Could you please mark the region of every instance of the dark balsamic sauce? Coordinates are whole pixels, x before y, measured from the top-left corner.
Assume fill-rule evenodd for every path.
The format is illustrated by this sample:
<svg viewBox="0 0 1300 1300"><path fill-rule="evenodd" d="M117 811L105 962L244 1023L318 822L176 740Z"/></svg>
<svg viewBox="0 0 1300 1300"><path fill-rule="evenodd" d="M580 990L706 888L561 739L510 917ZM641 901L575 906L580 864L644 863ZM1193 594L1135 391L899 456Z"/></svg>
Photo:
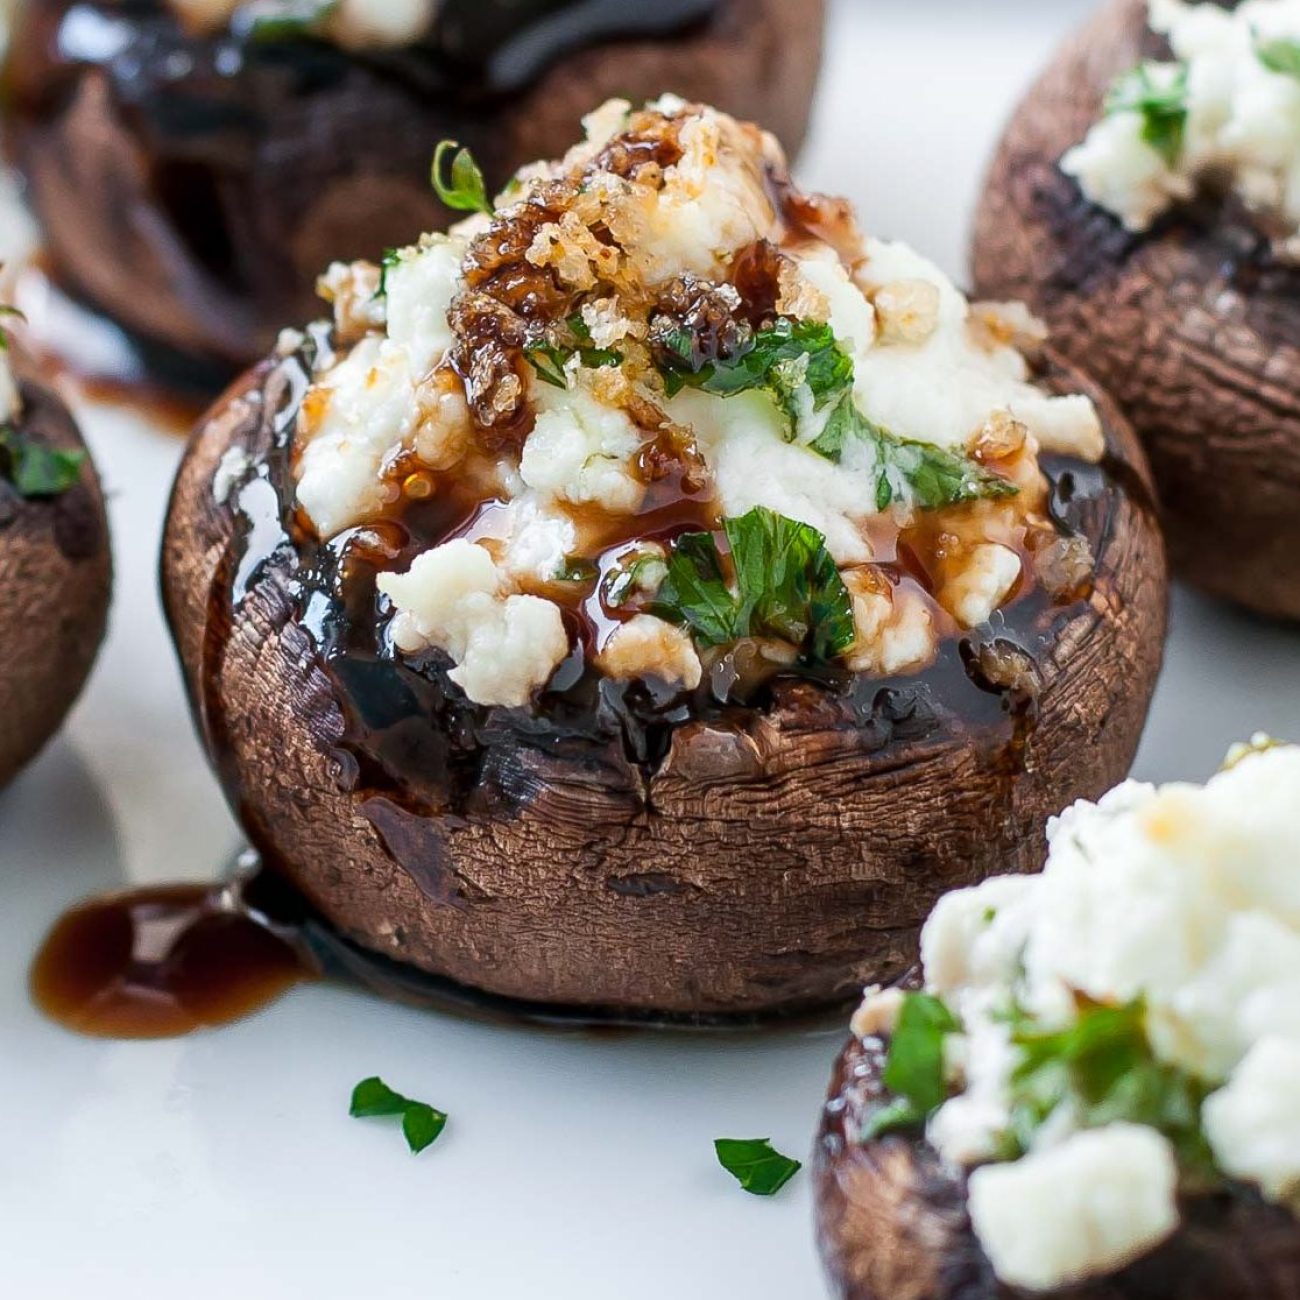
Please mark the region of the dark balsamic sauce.
<svg viewBox="0 0 1300 1300"><path fill-rule="evenodd" d="M245 879L238 878L224 886L158 886L92 900L65 912L45 940L31 969L30 990L39 1010L66 1028L91 1036L125 1039L171 1038L233 1022L262 1009L298 983L319 977L319 970L297 930L280 924L259 906Z"/></svg>

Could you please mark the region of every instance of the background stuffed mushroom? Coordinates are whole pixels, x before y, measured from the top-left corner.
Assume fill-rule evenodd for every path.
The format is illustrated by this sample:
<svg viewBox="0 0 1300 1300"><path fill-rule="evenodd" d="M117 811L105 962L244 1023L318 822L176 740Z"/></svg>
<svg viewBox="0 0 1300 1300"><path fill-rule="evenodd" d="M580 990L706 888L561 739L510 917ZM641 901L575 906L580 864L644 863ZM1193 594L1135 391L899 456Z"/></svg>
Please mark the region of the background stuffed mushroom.
<svg viewBox="0 0 1300 1300"><path fill-rule="evenodd" d="M56 731L87 678L105 629L111 584L111 556L101 488L75 423L60 399L43 383L30 362L8 349L0 361L4 377L0 393L11 407L0 429L0 787L7 783Z"/></svg>
<svg viewBox="0 0 1300 1300"><path fill-rule="evenodd" d="M1063 49L1021 104L996 155L977 217L973 277L981 292L1021 297L1048 322L1060 350L1104 384L1131 419L1151 458L1175 568L1209 591L1268 615L1300 619L1300 423L1294 376L1300 372L1300 274L1287 241L1292 221L1259 200L1278 180L1275 166L1253 169L1251 207L1233 182L1234 154L1225 142L1228 132L1248 140L1257 133L1234 108L1206 106L1206 115L1230 123L1217 143L1188 110L1189 93L1221 83L1223 71L1190 82L1175 69L1144 82L1143 60L1170 63L1170 45L1150 24L1153 13L1161 25L1204 22L1181 5L1148 6L1147 0L1112 0ZM1062 170L1062 159L1103 122L1137 112L1148 152L1130 152L1101 186L1138 180L1165 190L1148 209L1117 215L1085 196L1077 179ZM1300 90L1287 66L1249 24L1296 27L1296 9L1265 0L1263 4L1201 6L1202 13L1232 12L1241 28L1205 38L1216 59L1229 59L1240 42L1246 77L1277 83L1242 90L1285 133L1285 99ZM1180 158L1214 150L1220 159L1196 176L1179 175ZM1283 36L1279 47L1300 48Z"/></svg>
<svg viewBox="0 0 1300 1300"><path fill-rule="evenodd" d="M919 922L942 891L1001 870L1035 870L1047 817L1072 799L1104 790L1130 764L1161 658L1166 596L1164 562L1141 457L1125 424L1085 380L1043 352L1032 372L1009 340L1033 326L1010 308L975 312L935 268L900 246L863 240L845 205L793 190L774 140L708 109L671 102L636 113L609 107L588 119L589 140L489 211L374 266L339 267L325 280L337 321L294 338L235 387L198 431L176 481L162 563L167 608L205 741L253 844L347 940L430 976L532 1006L627 1016L730 1016L794 1011L839 1000L911 963ZM877 423L891 399L896 427L942 417L975 452L915 441ZM653 242L587 240L585 221L610 230L667 230ZM659 570L643 603L622 593L646 582L643 558ZM802 486L801 523L777 511ZM998 404L1020 405L1034 432Z"/></svg>
<svg viewBox="0 0 1300 1300"><path fill-rule="evenodd" d="M650 5L613 0L578 6L570 0L464 0L262 5L165 0L133 5L30 0L20 6L5 72L7 142L43 231L48 260L60 281L155 347L153 361L173 380L210 389L270 350L280 325L311 313L313 279L331 259L378 255L447 217L427 184L432 144L449 135L472 147L494 181L502 184L520 164L564 147L576 116L609 94L649 97L668 87L768 121L791 149L803 140L821 54L823 0L662 0Z"/></svg>

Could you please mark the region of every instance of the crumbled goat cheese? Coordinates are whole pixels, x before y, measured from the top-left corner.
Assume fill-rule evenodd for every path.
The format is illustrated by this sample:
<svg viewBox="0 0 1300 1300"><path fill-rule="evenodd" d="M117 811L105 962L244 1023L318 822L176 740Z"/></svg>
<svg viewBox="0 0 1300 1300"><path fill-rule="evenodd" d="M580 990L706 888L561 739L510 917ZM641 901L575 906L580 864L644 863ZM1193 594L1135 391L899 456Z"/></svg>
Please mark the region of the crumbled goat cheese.
<svg viewBox="0 0 1300 1300"><path fill-rule="evenodd" d="M690 636L681 628L650 615L641 614L617 626L601 651L598 660L599 666L610 677L621 681L653 676L692 690L700 684L703 672L702 665Z"/></svg>
<svg viewBox="0 0 1300 1300"><path fill-rule="evenodd" d="M897 987L883 988L878 985L865 990L863 999L851 1022L852 1032L860 1038L881 1038L892 1034L904 1001L904 993Z"/></svg>
<svg viewBox="0 0 1300 1300"><path fill-rule="evenodd" d="M538 597L512 594L510 582L483 547L459 538L418 556L407 574L380 574L377 586L397 610L390 626L394 642L404 653L415 653L431 647L447 652L457 664L449 675L475 703L512 707L524 706L567 655L570 647L559 607Z"/></svg>
<svg viewBox="0 0 1300 1300"><path fill-rule="evenodd" d="M971 1223L999 1278L1009 1285L1045 1291L1125 1266L1170 1236L1179 1224L1176 1202L1177 1167L1170 1143L1155 1131L1137 1125L1117 1124L1073 1135L1054 1148L1010 1163L986 1165L973 1171L968 1182Z"/></svg>
<svg viewBox="0 0 1300 1300"><path fill-rule="evenodd" d="M1270 70L1259 51L1273 41L1300 42L1300 0L1248 0L1232 9L1173 0L1150 0L1150 24L1155 31L1166 34L1179 63L1145 65L1153 87L1178 94L1183 78L1186 118L1181 147L1172 158L1144 138L1145 119L1139 111L1113 111L1093 126L1082 143L1062 157L1062 170L1077 179L1086 197L1118 216L1130 230L1144 231L1171 206L1190 197L1205 176L1228 174L1245 204L1286 221L1292 234L1278 246L1285 256L1300 256L1300 80L1286 72Z"/></svg>
<svg viewBox="0 0 1300 1300"><path fill-rule="evenodd" d="M1262 1037L1237 1068L1227 1086L1209 1098L1204 1107L1204 1128L1219 1167L1230 1176L1257 1184L1269 1200L1292 1203L1300 1184L1300 1038Z"/></svg>
<svg viewBox="0 0 1300 1300"><path fill-rule="evenodd" d="M1046 1027L1068 1027L1078 1014L1076 996L1113 1007L1142 1001L1150 1047L1156 1057L1216 1087L1204 1109L1205 1133L1222 1171L1256 1183L1270 1199L1287 1199L1300 1185L1300 1109L1293 1084L1300 1060L1300 859L1300 746L1259 747L1244 752L1204 786L1123 784L1095 804L1081 801L1050 825L1048 862L1040 876L997 878L943 897L922 929L921 951L927 989L949 1006L962 1028L950 1041L962 1088L930 1117L926 1136L943 1157L965 1165L996 1158L1009 1122L1009 1087L1018 1054L1008 1031L1007 1010L1017 1004ZM1033 1135L1030 1156L973 1173L970 1190L977 1233L1005 1282L1050 1287L1114 1267L1166 1233L1174 1213L1172 1183L1159 1209L1155 1159L1142 1166L1108 1158L1068 1168L1047 1158L1078 1146L1079 1116L1063 1106ZM1107 1166L1146 1184L1131 1208L1134 1236L1113 1233L1102 1219L1067 1248L1064 1225L1101 1212L1096 1207L1119 1194ZM1052 1183L1086 1202L1063 1211L1059 1201L1033 1192Z"/></svg>
<svg viewBox="0 0 1300 1300"><path fill-rule="evenodd" d="M645 493L645 484L635 474L635 458L643 442L642 434L623 411L601 404L586 388L575 382L567 391L539 384L536 394L538 412L534 429L524 447L519 470L526 485L548 499L579 505L595 504L614 514L634 514Z"/></svg>
<svg viewBox="0 0 1300 1300"><path fill-rule="evenodd" d="M987 621L1009 596L1021 575L1021 562L1019 556L1007 547L991 542L974 547L958 576L939 591L939 601L964 628L974 628Z"/></svg>
<svg viewBox="0 0 1300 1300"><path fill-rule="evenodd" d="M364 263L329 268L320 289L334 307L338 356L323 357L302 405L296 433L298 502L322 538L385 519L402 495L441 492L452 475L483 486L482 507L469 529L520 594L555 581L595 534L633 542L638 514L660 508L663 476L677 472L701 502L712 496L722 517L739 517L760 506L818 529L852 589L857 639L844 659L856 672L913 672L932 660L949 612L966 627L983 623L1011 595L1022 575L1017 550L1042 501L1038 451L1064 451L1094 461L1102 454L1102 424L1087 397L1052 395L1036 387L1018 343L1033 335L1032 320L1013 307L973 309L940 270L900 245L860 240L848 214L844 245L862 251L851 272L837 249L812 237L785 244L767 173L785 165L773 138L714 110L664 99L648 125L622 101L612 101L585 119L587 138L556 163L523 168L491 217L481 213L386 258L383 269ZM710 310L725 315L741 308L740 291L728 281L734 258L763 241L770 243L782 310L830 327L855 368L851 400L864 418L888 434L981 458L1023 491L962 515L956 553L970 558L963 574L950 562L938 597L861 576L877 559L881 441L850 435L835 455L814 449L839 404L802 382L787 411L763 390L725 397L690 385L669 399L655 365L652 313L702 287ZM606 671L627 673L639 654L644 675L689 682L696 670L675 639L630 633L605 649ZM555 318L512 310L491 291L504 278L522 295L537 275L541 299L567 285ZM919 507L906 472L889 470L897 526ZM636 117L666 161L644 162L619 137ZM480 439L483 411L505 412L522 396L521 419ZM614 354L594 362L587 346Z"/></svg>

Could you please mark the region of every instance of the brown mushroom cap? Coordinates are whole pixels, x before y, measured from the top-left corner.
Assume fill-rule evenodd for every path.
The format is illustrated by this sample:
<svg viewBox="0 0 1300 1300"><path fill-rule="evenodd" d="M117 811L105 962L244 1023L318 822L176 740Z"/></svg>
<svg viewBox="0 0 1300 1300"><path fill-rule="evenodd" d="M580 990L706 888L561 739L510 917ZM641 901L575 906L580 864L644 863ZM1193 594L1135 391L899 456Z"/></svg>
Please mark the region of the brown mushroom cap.
<svg viewBox="0 0 1300 1300"><path fill-rule="evenodd" d="M1075 798L1098 796L1129 770L1161 658L1167 595L1164 556L1140 451L1122 418L1073 371L1050 368L1051 386L1098 397L1110 450L1102 468L1071 461L1056 466L1053 502L1063 525L1088 536L1097 567L1089 598L1056 606L1040 590L1016 603L989 627L945 647L938 666L916 678L851 679L837 690L806 680L778 680L765 700L622 734L609 720L620 704L605 681L580 708L571 695L544 694L538 712L469 707L440 670L423 676L371 647L364 653L330 642L331 614L315 599L331 582L294 540L292 485L283 466L304 375L266 362L235 387L198 429L179 472L165 531L164 598L199 724L230 799L253 843L341 933L365 949L500 997L600 1014L739 1015L798 1010L850 998L866 980L894 977L913 961L919 925L941 893L995 873L1039 868L1046 820ZM258 474L225 505L213 498L214 470L231 447L246 452ZM357 615L373 643L378 610L364 593Z"/></svg>
<svg viewBox="0 0 1300 1300"><path fill-rule="evenodd" d="M1057 164L1100 115L1105 92L1116 77L1146 57L1169 57L1168 46L1146 28L1146 0L1112 0L1065 46L1022 103L1001 144L976 218L973 276L981 295L1024 299L1048 322L1055 345L1114 395L1146 446L1162 502L1174 568L1201 587L1269 615L1300 618L1300 267L1277 262L1261 225L1230 197L1207 196L1170 212L1145 236L1128 233L1113 216L1089 202Z"/></svg>
<svg viewBox="0 0 1300 1300"><path fill-rule="evenodd" d="M858 1137L873 1112L889 1098L880 1078L886 1051L879 1041L851 1041L837 1062L817 1142L814 1171L818 1243L834 1294L842 1300L1049 1300L1296 1300L1300 1295L1300 1227L1291 1211L1264 1202L1257 1193L1237 1184L1211 1194L1189 1195L1181 1199L1182 1226L1172 1238L1120 1272L1047 1292L1030 1292L998 1282L974 1233L967 1213L965 1175L945 1164L921 1136L892 1135L862 1143Z"/></svg>
<svg viewBox="0 0 1300 1300"><path fill-rule="evenodd" d="M229 375L268 353L283 322L307 318L315 309L313 286L318 272L335 259L372 258L448 221L428 182L433 147L448 136L472 148L492 184L500 185L524 162L555 156L571 145L574 121L611 96L652 99L667 90L770 125L792 151L804 138L821 54L824 0L719 0L711 20L668 37L600 41L562 57L519 92L493 97L462 86L449 95L415 49L355 56L318 43L271 46L186 36L162 0L143 5L75 4L81 24L97 10L125 47L97 64L59 53L58 33L73 0L32 0L21 10L5 71L9 147L43 228L48 256L60 280L138 335Z"/></svg>
<svg viewBox="0 0 1300 1300"><path fill-rule="evenodd" d="M26 499L0 480L0 787L7 783L56 731L83 686L104 633L111 588L111 558L102 492L93 467L87 460L77 485L53 498ZM85 446L71 415L54 393L25 374L26 362L15 363L24 404L19 427L22 435L68 451Z"/></svg>

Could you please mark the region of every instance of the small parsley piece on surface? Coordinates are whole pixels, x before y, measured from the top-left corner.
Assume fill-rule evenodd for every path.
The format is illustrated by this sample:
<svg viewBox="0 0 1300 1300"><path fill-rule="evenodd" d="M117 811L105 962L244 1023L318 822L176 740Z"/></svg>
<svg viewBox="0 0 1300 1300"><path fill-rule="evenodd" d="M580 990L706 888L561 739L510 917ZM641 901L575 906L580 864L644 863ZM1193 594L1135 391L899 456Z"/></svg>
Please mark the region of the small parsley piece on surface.
<svg viewBox="0 0 1300 1300"><path fill-rule="evenodd" d="M1105 113L1135 112L1143 119L1142 139L1159 153L1171 167L1176 164L1183 150L1188 114L1188 76L1186 67L1179 65L1166 82L1155 71L1165 65L1144 63L1118 79L1110 90L1105 103Z"/></svg>
<svg viewBox="0 0 1300 1300"><path fill-rule="evenodd" d="M365 1118L400 1116L404 1135L412 1154L418 1154L431 1145L442 1134L449 1116L427 1104L409 1099L391 1089L376 1076L362 1081L354 1088L349 1112L352 1117Z"/></svg>
<svg viewBox="0 0 1300 1300"><path fill-rule="evenodd" d="M0 426L0 476L10 481L21 496L28 498L43 498L57 496L67 491L78 481L87 453L79 449L70 451L52 447L21 436L11 426Z"/></svg>
<svg viewBox="0 0 1300 1300"><path fill-rule="evenodd" d="M452 210L494 214L495 206L488 195L483 174L468 149L462 148L455 141L443 140L435 151L431 175L433 188L442 202ZM444 176L446 154L456 150L450 164L449 179Z"/></svg>
<svg viewBox="0 0 1300 1300"><path fill-rule="evenodd" d="M611 349L602 349L591 346L571 347L545 341L525 349L525 357L535 370L540 380L552 386L567 390L568 379L565 369L567 363L575 354L585 368L594 369L620 365L624 359L621 353ZM592 338L581 317L569 318L568 326L580 343L590 344ZM581 327L575 326L575 319Z"/></svg>
<svg viewBox="0 0 1300 1300"><path fill-rule="evenodd" d="M745 637L775 637L797 646L812 662L828 662L849 649L855 638L851 597L818 530L758 506L742 517L726 519L723 526L734 576L730 578L713 533L688 533L676 539L667 561L667 573L651 610L662 618L688 627L703 646L720 646Z"/></svg>
<svg viewBox="0 0 1300 1300"><path fill-rule="evenodd" d="M1285 38L1263 38L1257 33L1255 37L1255 54L1266 69L1276 73L1300 79L1300 40Z"/></svg>
<svg viewBox="0 0 1300 1300"><path fill-rule="evenodd" d="M782 1155L772 1147L769 1139L716 1139L714 1145L719 1164L738 1181L743 1190L756 1196L772 1196L781 1190L802 1168L801 1162Z"/></svg>
<svg viewBox="0 0 1300 1300"><path fill-rule="evenodd" d="M864 1137L874 1138L889 1132L918 1127L946 1100L948 1090L944 1067L943 1043L946 1036L960 1031L960 1024L942 1001L925 993L909 993L905 995L891 1040L881 1081L895 1094L895 1100L871 1116Z"/></svg>

